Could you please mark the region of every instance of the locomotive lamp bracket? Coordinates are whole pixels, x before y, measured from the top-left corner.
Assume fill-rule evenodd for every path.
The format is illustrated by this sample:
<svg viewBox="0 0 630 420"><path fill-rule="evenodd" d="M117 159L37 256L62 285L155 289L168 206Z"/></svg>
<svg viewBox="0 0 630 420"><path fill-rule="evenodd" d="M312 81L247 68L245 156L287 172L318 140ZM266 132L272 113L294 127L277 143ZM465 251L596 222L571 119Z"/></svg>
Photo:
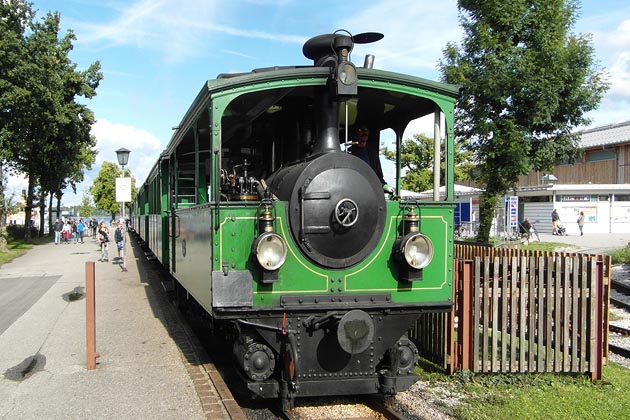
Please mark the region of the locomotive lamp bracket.
<svg viewBox="0 0 630 420"><path fill-rule="evenodd" d="M278 272L280 268L285 262L287 254L287 246L284 240L281 236L274 232L274 224L276 219L275 212L275 208L269 200L264 200L261 202L258 219L258 228L259 236L253 241L251 254L259 266L260 281L264 284L273 283L279 281L279 276Z"/></svg>
<svg viewBox="0 0 630 420"><path fill-rule="evenodd" d="M269 284L277 282L279 280L278 271L278 270L269 271L267 270L261 269L260 272L260 281L264 284Z"/></svg>
<svg viewBox="0 0 630 420"><path fill-rule="evenodd" d="M414 269L405 264L401 264L399 271L399 278L408 282L415 281L419 281L423 280L423 269Z"/></svg>

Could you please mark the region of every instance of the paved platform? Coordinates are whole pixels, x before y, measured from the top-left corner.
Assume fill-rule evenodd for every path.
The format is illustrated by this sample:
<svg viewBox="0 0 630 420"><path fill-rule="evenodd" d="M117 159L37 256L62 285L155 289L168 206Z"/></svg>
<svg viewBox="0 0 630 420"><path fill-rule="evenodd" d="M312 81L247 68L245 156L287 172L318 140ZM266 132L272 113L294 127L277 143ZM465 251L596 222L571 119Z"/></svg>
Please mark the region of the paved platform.
<svg viewBox="0 0 630 420"><path fill-rule="evenodd" d="M630 234L624 234L586 233L582 236L576 235L559 236L550 234L539 234L541 242L551 242L564 244L568 245L566 250L593 254L605 254L610 251L616 249L623 248L629 245L630 241Z"/></svg>
<svg viewBox="0 0 630 420"><path fill-rule="evenodd" d="M0 331L0 416L2 420L50 419L225 419L239 417L227 390L215 388L213 380L218 374L209 360L201 360L193 349L195 341L178 320L177 315L164 294L151 285L152 272L143 265L144 254L134 242L127 242L127 273L112 258L116 255L115 246L110 249L109 262L97 262L100 255L97 243L88 237L83 244L38 245L21 257L0 267L0 294L4 285L22 280L49 282L47 291L5 329ZM96 293L96 350L100 355L96 369L88 371L86 361L86 324L85 265L86 261L95 261Z"/></svg>

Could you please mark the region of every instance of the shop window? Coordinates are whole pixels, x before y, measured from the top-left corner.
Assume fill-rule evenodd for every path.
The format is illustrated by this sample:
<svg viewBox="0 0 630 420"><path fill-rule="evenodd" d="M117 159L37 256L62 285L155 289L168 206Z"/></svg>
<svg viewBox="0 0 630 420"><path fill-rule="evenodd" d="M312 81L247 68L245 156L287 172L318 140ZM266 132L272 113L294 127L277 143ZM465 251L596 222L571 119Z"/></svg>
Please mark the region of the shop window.
<svg viewBox="0 0 630 420"><path fill-rule="evenodd" d="M586 152L586 162L595 162L612 160L616 160L616 154L614 150L596 150L594 151L590 151Z"/></svg>

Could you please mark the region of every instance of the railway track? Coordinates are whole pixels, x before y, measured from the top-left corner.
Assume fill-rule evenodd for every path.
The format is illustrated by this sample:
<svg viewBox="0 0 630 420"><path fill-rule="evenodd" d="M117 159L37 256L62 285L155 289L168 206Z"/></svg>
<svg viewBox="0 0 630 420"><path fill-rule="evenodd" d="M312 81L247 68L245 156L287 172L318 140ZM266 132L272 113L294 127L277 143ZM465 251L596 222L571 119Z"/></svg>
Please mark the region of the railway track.
<svg viewBox="0 0 630 420"><path fill-rule="evenodd" d="M628 284L615 280L611 280L611 287L612 287L610 300L612 304L627 311L630 311L630 287Z"/></svg>
<svg viewBox="0 0 630 420"><path fill-rule="evenodd" d="M609 351L620 356L625 358L630 359L630 349L614 344L609 343ZM611 324L609 327L610 332L622 335L626 337L630 337L630 329L625 328Z"/></svg>
<svg viewBox="0 0 630 420"><path fill-rule="evenodd" d="M377 396L355 396L341 399L335 398L319 398L301 401L299 406L291 412L285 413L280 413L279 418L289 420L301 420L317 418L342 419L363 420L361 419L403 420L408 420L409 418L393 409L388 405L387 400Z"/></svg>
<svg viewBox="0 0 630 420"><path fill-rule="evenodd" d="M613 305L630 313L630 286L625 283L613 279L611 283L612 287L610 301ZM622 346L618 343L609 343L609 351L619 356L630 359L630 348ZM630 337L630 330L620 326L609 324L609 331L612 333L621 335L625 337Z"/></svg>

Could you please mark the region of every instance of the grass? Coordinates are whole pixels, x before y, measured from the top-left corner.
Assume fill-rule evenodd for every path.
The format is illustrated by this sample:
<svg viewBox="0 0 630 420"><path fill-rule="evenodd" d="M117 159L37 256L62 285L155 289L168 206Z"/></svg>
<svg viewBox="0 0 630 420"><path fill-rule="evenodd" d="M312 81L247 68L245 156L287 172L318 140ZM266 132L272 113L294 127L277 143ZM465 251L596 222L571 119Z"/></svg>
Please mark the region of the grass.
<svg viewBox="0 0 630 420"><path fill-rule="evenodd" d="M428 371L420 371L421 379L432 382L448 382L455 385L455 392L464 396L463 403L455 408L456 419L494 420L545 419L627 419L630 415L630 370L614 364L604 367L603 374L604 380L592 383L585 375L531 374L475 374L468 371L458 373L450 377L446 375Z"/></svg>
<svg viewBox="0 0 630 420"><path fill-rule="evenodd" d="M421 379L435 383L444 382L454 385L458 394L464 396L465 403L455 408L455 418L466 420L481 420L560 419L564 420L575 419L630 419L630 369L611 363L603 368L603 381L592 382L585 375L552 374L476 374L469 371L459 372L452 376L444 375L422 365ZM571 246L563 243L543 242L531 242L527 245L522 245L520 249L544 251L568 250ZM610 252L613 264L622 263L630 263L630 246Z"/></svg>
<svg viewBox="0 0 630 420"><path fill-rule="evenodd" d="M6 252L0 252L0 266L22 255L35 246L46 243L50 242L52 238L46 236L42 238L35 238L29 243L23 240L19 239L14 239L8 236L8 241L7 245L8 251Z"/></svg>
<svg viewBox="0 0 630 420"><path fill-rule="evenodd" d="M626 247L615 250L610 252L609 255L611 255L613 264L624 263L630 263L630 246L626 246Z"/></svg>
<svg viewBox="0 0 630 420"><path fill-rule="evenodd" d="M562 243L550 242L530 242L529 244L520 246L520 249L524 250L539 251L545 251L552 252L560 249L565 250L572 248L578 248L571 245L566 244Z"/></svg>

